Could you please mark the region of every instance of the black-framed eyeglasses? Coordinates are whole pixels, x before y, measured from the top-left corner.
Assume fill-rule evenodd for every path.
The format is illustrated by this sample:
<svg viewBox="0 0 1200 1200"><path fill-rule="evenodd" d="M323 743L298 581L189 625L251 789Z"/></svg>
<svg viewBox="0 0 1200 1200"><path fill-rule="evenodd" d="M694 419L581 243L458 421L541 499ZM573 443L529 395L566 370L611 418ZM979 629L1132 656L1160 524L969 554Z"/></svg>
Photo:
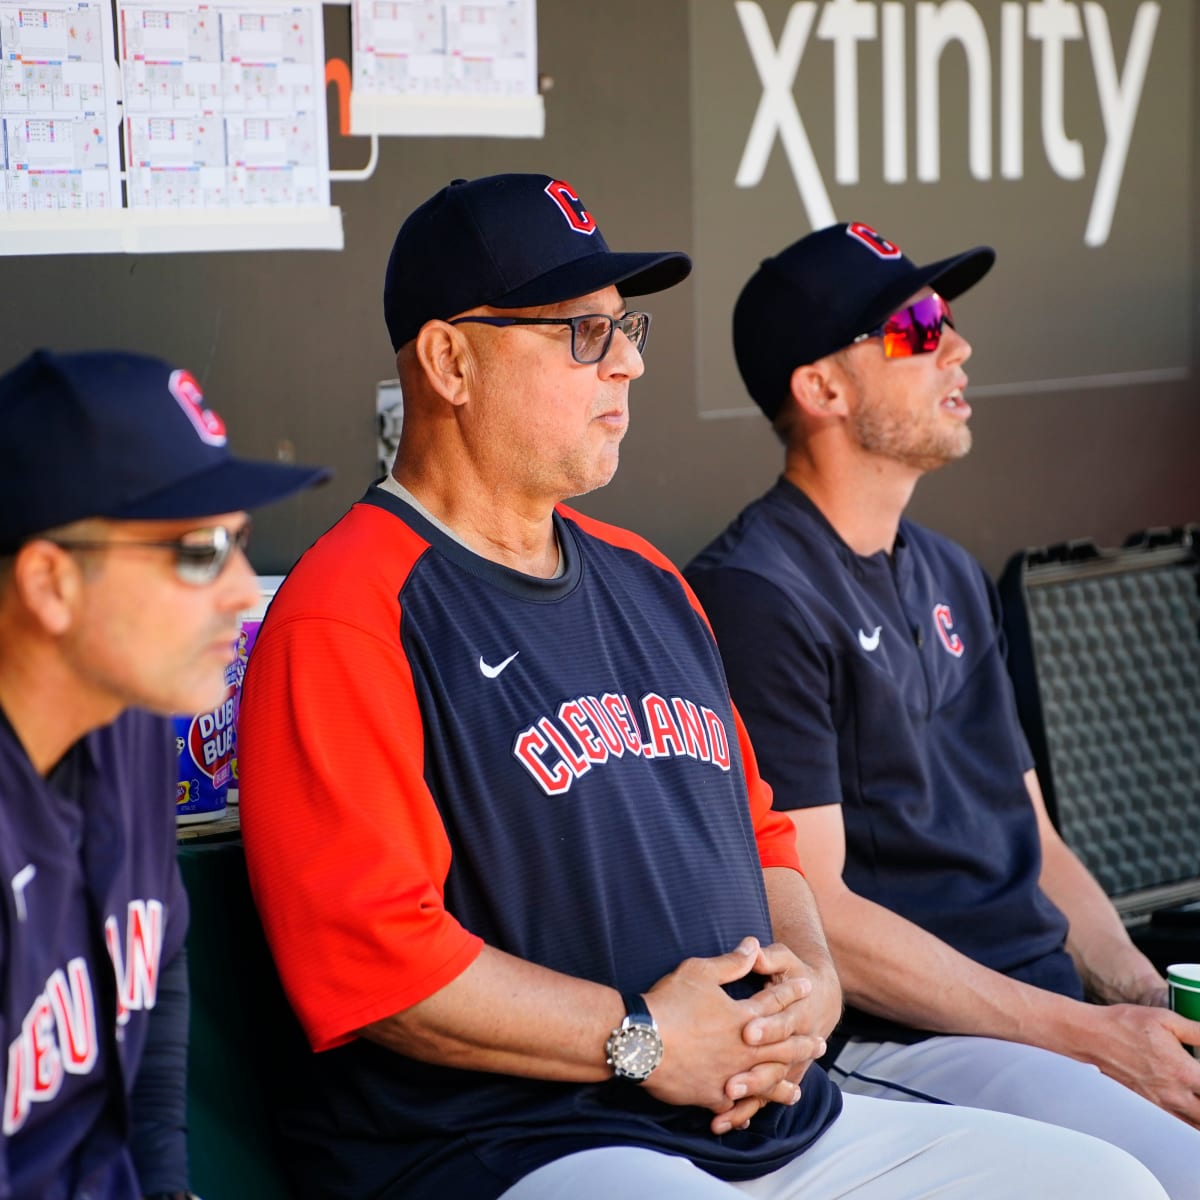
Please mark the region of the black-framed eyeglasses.
<svg viewBox="0 0 1200 1200"><path fill-rule="evenodd" d="M614 329L619 328L640 354L646 343L652 315L646 312L630 311L617 319L605 314L586 314L570 317L466 316L452 319L449 324L476 323L500 327L523 325L569 326L571 330L571 351L573 359L584 366L602 361L610 348Z"/></svg>
<svg viewBox="0 0 1200 1200"><path fill-rule="evenodd" d="M191 530L172 541L109 539L105 540L67 539L52 538L48 540L65 549L95 550L128 547L145 547L171 550L175 556L175 571L180 581L195 586L204 586L214 581L220 575L234 551L246 549L251 531L251 522L248 518L236 531L221 525Z"/></svg>

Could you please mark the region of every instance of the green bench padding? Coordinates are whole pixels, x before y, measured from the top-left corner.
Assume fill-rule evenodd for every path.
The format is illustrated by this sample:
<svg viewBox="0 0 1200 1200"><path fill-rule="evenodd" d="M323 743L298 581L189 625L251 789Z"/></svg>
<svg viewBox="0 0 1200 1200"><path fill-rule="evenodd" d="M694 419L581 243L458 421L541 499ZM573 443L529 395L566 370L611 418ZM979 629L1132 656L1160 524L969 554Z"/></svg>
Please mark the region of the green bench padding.
<svg viewBox="0 0 1200 1200"><path fill-rule="evenodd" d="M302 1036L280 987L251 898L240 837L222 841L181 843L178 856L191 908L191 922L187 941L191 1003L188 1096L189 1150L192 1187L206 1200L287 1200L289 1193L281 1168L272 1115L289 1047L293 1053Z"/></svg>

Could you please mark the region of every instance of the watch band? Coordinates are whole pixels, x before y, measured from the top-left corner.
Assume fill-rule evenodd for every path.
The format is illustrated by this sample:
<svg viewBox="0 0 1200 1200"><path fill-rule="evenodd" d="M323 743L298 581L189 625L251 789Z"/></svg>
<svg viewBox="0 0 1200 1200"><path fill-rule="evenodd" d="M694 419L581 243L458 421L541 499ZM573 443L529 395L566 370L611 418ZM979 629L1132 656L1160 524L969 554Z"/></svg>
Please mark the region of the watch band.
<svg viewBox="0 0 1200 1200"><path fill-rule="evenodd" d="M626 1009L626 1018L642 1018L646 1023L655 1024L643 995L639 993L622 993L621 997Z"/></svg>

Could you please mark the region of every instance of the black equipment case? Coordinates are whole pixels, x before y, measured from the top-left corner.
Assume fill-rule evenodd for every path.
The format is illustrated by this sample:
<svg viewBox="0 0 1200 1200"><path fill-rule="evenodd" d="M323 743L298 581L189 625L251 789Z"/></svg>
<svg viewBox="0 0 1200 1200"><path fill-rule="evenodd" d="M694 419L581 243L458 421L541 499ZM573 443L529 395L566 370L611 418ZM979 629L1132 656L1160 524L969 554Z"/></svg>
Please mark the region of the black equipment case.
<svg viewBox="0 0 1200 1200"><path fill-rule="evenodd" d="M1172 962L1200 962L1200 525L1169 530L1149 530L1131 537L1122 549L1102 549L1086 540L1017 553L1009 562L1000 580L1008 656L1020 717L1033 754L1051 818L1061 834L1112 899L1135 940L1160 969Z"/></svg>

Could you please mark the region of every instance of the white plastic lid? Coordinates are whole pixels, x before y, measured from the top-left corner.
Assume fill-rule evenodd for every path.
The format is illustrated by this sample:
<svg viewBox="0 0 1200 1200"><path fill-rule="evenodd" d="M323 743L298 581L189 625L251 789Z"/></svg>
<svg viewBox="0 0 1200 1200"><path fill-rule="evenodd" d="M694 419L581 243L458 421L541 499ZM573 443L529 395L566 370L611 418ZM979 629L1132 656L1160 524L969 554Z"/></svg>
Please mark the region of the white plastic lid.
<svg viewBox="0 0 1200 1200"><path fill-rule="evenodd" d="M285 577L281 575L260 575L256 577L261 596L260 602L252 608L244 611L240 614L240 620L261 620L265 613L266 609Z"/></svg>

